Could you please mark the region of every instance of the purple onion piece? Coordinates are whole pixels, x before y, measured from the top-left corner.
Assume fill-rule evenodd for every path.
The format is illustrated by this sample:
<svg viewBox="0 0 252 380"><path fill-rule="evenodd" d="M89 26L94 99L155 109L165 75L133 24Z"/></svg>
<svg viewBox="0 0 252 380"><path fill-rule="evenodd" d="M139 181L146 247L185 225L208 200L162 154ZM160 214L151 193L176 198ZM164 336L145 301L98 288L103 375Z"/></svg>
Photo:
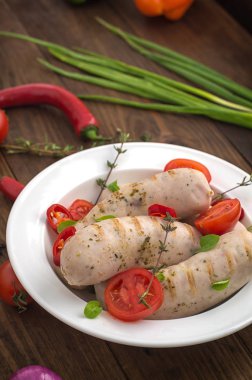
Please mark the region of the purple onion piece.
<svg viewBox="0 0 252 380"><path fill-rule="evenodd" d="M46 367L45 367L38 365L31 365L26 367L22 368L17 371L11 376L9 380L63 380L60 376L51 370Z"/></svg>

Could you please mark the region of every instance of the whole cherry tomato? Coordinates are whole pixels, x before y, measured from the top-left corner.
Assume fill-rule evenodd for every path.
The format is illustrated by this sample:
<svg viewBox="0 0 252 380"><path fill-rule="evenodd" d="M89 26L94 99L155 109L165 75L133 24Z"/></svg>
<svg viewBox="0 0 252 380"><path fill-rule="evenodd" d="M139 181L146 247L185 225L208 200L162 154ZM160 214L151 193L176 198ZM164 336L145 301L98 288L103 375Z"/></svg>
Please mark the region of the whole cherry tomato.
<svg viewBox="0 0 252 380"><path fill-rule="evenodd" d="M16 276L15 272L14 272L9 260L7 260L0 265L0 298L3 302L12 306L16 306L20 312L26 309L28 304L32 302L32 298L28 294Z"/></svg>
<svg viewBox="0 0 252 380"><path fill-rule="evenodd" d="M176 158L178 159L174 159L167 163L164 169L164 171L181 168L189 168L201 171L205 176L208 182L212 181L211 180L211 175L207 167L200 163L196 161L188 159L182 158Z"/></svg>

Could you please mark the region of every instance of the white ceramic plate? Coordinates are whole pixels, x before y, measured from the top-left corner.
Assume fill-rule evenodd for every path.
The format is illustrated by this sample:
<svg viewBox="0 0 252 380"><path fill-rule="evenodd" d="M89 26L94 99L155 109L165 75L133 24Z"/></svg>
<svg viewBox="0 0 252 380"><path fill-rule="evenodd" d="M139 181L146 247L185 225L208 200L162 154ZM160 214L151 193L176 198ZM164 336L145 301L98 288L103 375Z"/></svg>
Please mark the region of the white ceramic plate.
<svg viewBox="0 0 252 380"><path fill-rule="evenodd" d="M83 151L60 160L43 171L28 183L14 204L9 217L7 229L7 244L10 260L18 277L31 296L46 310L61 321L87 334L106 340L128 345L154 347L173 347L191 345L217 339L235 332L252 323L252 282L243 287L237 294L219 306L198 315L181 319L155 321L147 320L131 323L125 323L115 319L105 311L94 320L86 319L83 315L85 301L89 296L83 292L82 297L65 286L55 273L51 265L51 258L52 246L55 235L48 230L45 214L48 207L54 203L61 203L68 207L75 198L84 198L94 202L99 189L96 184L96 178L105 176L107 172L106 160L112 161L116 153L112 145L108 145ZM119 157L119 166L114 170L112 180L117 178L119 183L135 181L161 171L169 160L180 157L192 159L199 161L206 165L212 174L212 185L222 191L231 188L244 177L247 173L227 162L205 153L188 148L179 146L155 143L126 143L127 152ZM251 189L244 187L231 192L230 196L239 198L246 212L245 224L249 225L252 220L251 197Z"/></svg>

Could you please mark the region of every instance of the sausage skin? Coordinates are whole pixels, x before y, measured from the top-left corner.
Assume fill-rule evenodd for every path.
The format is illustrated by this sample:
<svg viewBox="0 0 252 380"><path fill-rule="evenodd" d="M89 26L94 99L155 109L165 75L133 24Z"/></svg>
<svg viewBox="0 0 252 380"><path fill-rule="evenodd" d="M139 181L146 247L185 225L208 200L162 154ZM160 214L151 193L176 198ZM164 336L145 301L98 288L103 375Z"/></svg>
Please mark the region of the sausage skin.
<svg viewBox="0 0 252 380"><path fill-rule="evenodd" d="M112 193L105 192L106 198L101 201L89 212L87 216L76 224L76 229L79 229L89 224L94 223L96 219L104 215L112 214L117 217L143 215L147 215L149 206L156 203L165 205L175 209L178 217L185 218L201 213L209 208L213 193L204 175L199 171L193 169L181 168L156 174L149 178L140 182L126 184L121 186L119 191Z"/></svg>
<svg viewBox="0 0 252 380"><path fill-rule="evenodd" d="M252 233L242 229L237 229L221 236L218 245L210 251L199 253L193 256L185 261L162 270L164 277L162 283L164 290L164 301L160 308L149 318L152 319L170 319L190 316L206 310L223 301L236 292L248 282L252 279ZM212 284L229 278L229 284L224 290L213 290Z"/></svg>
<svg viewBox="0 0 252 380"><path fill-rule="evenodd" d="M141 216L136 217L129 217L108 219L101 222L92 224L76 232L76 234L67 241L61 253L61 273L69 285L76 286L94 285L108 279L114 275L127 269L134 266L149 268L155 266L158 258L160 241L164 241L165 233L161 225L168 223L158 217ZM166 243L167 247L167 252L163 252L160 260L160 264L171 265L186 259L191 256L199 246L199 240L200 234L194 227L180 222L173 222L173 226L177 228L168 234Z"/></svg>

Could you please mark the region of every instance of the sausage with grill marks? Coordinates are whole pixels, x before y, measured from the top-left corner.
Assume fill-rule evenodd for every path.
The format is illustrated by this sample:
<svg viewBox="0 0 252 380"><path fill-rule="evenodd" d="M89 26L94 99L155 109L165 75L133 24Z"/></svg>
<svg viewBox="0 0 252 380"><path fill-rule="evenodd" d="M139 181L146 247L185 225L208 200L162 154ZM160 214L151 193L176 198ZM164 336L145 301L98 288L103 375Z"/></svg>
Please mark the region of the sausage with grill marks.
<svg viewBox="0 0 252 380"><path fill-rule="evenodd" d="M114 275L127 269L134 266L149 268L155 266L157 261L160 242L164 240L165 232L161 226L167 222L159 218L146 216L140 216L136 217L129 217L108 219L101 222L92 224L80 230L66 242L61 253L61 273L69 285L76 286L92 285L108 279ZM191 256L199 246L199 233L193 226L178 222L173 222L173 226L177 228L168 234L166 245L168 250L162 254L160 264L171 265L186 259Z"/></svg>
<svg viewBox="0 0 252 380"><path fill-rule="evenodd" d="M89 224L94 223L96 219L104 215L112 214L117 217L147 215L149 206L156 203L168 206L175 209L177 216L184 219L203 212L209 208L213 193L204 175L199 171L193 169L181 168L156 174L140 182L126 184L121 186L119 191L112 193L105 192L106 198L101 201L89 212L87 216L76 224L76 228L79 229Z"/></svg>

